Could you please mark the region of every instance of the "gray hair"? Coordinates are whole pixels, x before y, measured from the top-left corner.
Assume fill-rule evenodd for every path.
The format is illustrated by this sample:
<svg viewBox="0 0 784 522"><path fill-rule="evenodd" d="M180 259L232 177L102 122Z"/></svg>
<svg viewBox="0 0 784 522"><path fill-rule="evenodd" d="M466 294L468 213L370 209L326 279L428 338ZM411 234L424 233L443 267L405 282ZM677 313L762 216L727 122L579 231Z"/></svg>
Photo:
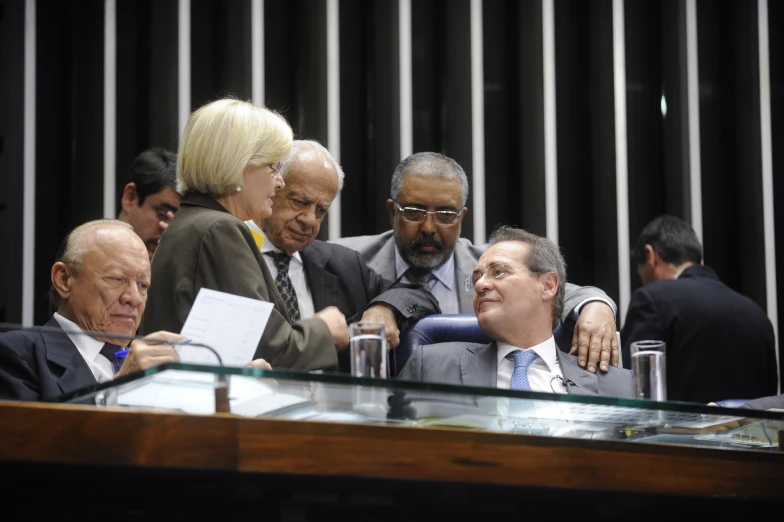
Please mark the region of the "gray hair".
<svg viewBox="0 0 784 522"><path fill-rule="evenodd" d="M55 257L55 263L61 262L73 270L78 273L81 267L82 259L88 249L86 248L82 239L84 232L93 227L103 225L113 225L125 227L133 231L134 229L129 223L116 219L99 219L90 221L76 227L64 238L59 247ZM60 297L53 285L50 285L49 297L51 302L55 307L59 306Z"/></svg>
<svg viewBox="0 0 784 522"><path fill-rule="evenodd" d="M285 180L290 169L298 160L298 154L308 147L315 151L321 161L327 160L332 163L338 175L339 186L338 187L338 193L342 190L344 182L344 172L341 166L327 148L315 140L294 140L292 144L291 154L282 162L280 170L281 177Z"/></svg>
<svg viewBox="0 0 784 522"><path fill-rule="evenodd" d="M391 198L397 202L404 174L410 173L415 168L423 170L428 174L447 179L456 179L460 181L462 196L461 206L465 206L469 192L469 186L466 174L461 166L453 159L442 154L434 152L421 152L409 156L402 161L396 168L393 174L391 184Z"/></svg>
<svg viewBox="0 0 784 522"><path fill-rule="evenodd" d="M551 272L555 273L559 279L558 288L552 306L552 313L553 329L557 326L564 308L566 277L566 264L559 247L547 238L535 235L523 229L507 226L503 226L494 230L491 234L488 244L493 245L501 242L510 241L522 242L531 246L526 257L523 261L530 272L536 275L541 275Z"/></svg>

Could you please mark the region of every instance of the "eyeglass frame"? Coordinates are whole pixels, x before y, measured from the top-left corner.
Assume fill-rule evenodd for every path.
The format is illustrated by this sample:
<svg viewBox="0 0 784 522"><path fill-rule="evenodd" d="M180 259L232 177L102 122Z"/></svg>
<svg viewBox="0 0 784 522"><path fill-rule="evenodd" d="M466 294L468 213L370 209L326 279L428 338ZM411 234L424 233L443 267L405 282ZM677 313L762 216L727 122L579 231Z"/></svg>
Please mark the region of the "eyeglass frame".
<svg viewBox="0 0 784 522"><path fill-rule="evenodd" d="M283 164L280 160L279 162L273 163L267 163L266 165L271 169L273 174L272 177L279 176Z"/></svg>
<svg viewBox="0 0 784 522"><path fill-rule="evenodd" d="M496 280L502 279L508 275L508 273L503 275L490 277L488 274L488 270L498 267L503 267L507 269L513 268L512 266L505 262L497 261L489 265L483 270L476 270L472 271L471 276L465 278L464 283L465 291L470 293L475 291L475 286L483 277L489 280L495 281ZM473 276L478 273L481 274L474 283Z"/></svg>
<svg viewBox="0 0 784 522"><path fill-rule="evenodd" d="M392 200L401 216L403 220L409 223L420 224L424 223L427 219L428 215L433 215L434 222L437 226L446 227L451 227L457 225L464 212L464 209L460 209L459 211L445 210L427 211L427 210L415 207L402 207L396 200ZM413 221L406 219L403 215L404 210L424 213L424 218L420 221ZM454 223L441 223L435 217L439 215L454 215L455 219Z"/></svg>

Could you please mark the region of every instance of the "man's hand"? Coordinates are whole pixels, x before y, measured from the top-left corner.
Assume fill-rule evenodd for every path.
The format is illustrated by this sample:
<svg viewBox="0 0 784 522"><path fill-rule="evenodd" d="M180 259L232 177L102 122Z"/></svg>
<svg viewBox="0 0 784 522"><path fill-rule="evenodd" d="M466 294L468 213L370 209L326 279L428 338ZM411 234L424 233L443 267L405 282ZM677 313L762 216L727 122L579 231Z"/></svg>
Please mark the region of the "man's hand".
<svg viewBox="0 0 784 522"><path fill-rule="evenodd" d="M340 351L344 350L348 345L349 339L348 328L345 317L335 306L330 306L318 312L314 316L324 320L333 338L333 341Z"/></svg>
<svg viewBox="0 0 784 522"><path fill-rule="evenodd" d="M400 340L399 336L400 334L393 309L385 304L375 304L367 309L363 315L361 321L378 322L384 324L387 343L387 351L397 347Z"/></svg>
<svg viewBox="0 0 784 522"><path fill-rule="evenodd" d="M616 326L612 308L604 302L596 301L585 304L580 311L579 319L575 326L571 349L569 353L573 355L577 352L578 364L582 367L586 367L589 372L596 373L597 362L602 372L609 371L608 363L612 360L612 365L617 367L619 362L619 350L616 333Z"/></svg>
<svg viewBox="0 0 784 522"><path fill-rule="evenodd" d="M271 366L266 360L262 359L256 359L246 364L247 367L253 368L257 368L265 370L272 370Z"/></svg>
<svg viewBox="0 0 784 522"><path fill-rule="evenodd" d="M180 358L172 345L168 344L163 344L164 341L180 341L186 339L181 335L163 331L159 331L146 336L145 338L132 341L129 347L129 351L122 366L114 378L126 375L155 366L171 362L179 362Z"/></svg>

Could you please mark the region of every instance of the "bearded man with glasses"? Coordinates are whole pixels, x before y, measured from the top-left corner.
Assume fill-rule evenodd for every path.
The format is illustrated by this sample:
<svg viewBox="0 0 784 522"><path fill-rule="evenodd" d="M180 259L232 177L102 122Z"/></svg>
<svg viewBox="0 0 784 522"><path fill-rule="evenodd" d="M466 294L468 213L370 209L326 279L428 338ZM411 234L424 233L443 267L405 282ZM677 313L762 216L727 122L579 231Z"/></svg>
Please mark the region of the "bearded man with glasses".
<svg viewBox="0 0 784 522"><path fill-rule="evenodd" d="M474 245L470 240L460 237L462 222L468 212L466 205L469 189L467 177L461 166L453 159L435 152L420 152L405 158L393 172L390 198L386 203L393 229L378 235L343 238L335 242L358 251L363 260L382 277L394 281L426 284L435 295L444 314L474 314L471 295L463 291L464 281L468 278L488 245ZM599 367L604 372L619 364L619 350L616 337L615 304L603 291L595 287L581 287L567 283L564 310L560 317L566 327L575 329L570 353L577 353L579 364L593 373Z"/></svg>

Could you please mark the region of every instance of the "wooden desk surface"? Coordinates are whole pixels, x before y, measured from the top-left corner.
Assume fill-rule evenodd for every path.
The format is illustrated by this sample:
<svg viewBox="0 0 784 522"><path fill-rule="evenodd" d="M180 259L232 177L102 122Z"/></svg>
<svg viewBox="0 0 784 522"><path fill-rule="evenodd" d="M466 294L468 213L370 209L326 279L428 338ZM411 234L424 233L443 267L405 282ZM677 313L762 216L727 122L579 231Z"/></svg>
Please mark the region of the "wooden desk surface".
<svg viewBox="0 0 784 522"><path fill-rule="evenodd" d="M0 460L45 463L76 463L159 468L222 470L240 473L265 473L377 478L564 488L585 490L674 494L718 498L783 499L784 452L738 451L612 441L595 441L445 429L322 423L316 422L242 418L229 415L202 416L83 406L6 402L0 404Z"/></svg>

